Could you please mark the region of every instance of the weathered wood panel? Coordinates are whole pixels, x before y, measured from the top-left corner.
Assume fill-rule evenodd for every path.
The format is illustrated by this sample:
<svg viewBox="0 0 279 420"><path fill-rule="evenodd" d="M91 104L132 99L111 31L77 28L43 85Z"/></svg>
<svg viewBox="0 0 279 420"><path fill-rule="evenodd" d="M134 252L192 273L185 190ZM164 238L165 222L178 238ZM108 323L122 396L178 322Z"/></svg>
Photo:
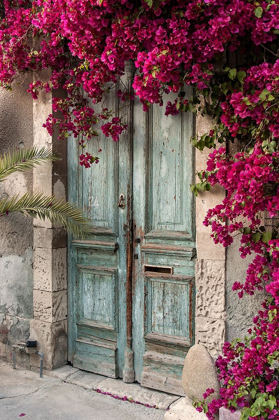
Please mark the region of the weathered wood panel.
<svg viewBox="0 0 279 420"><path fill-rule="evenodd" d="M146 334L151 332L171 336L183 337L190 341L189 327L190 323L189 309L190 305L191 284L188 278L178 278L170 276L154 276L152 277L146 276L145 280L146 286L146 295L147 323Z"/></svg>
<svg viewBox="0 0 279 420"><path fill-rule="evenodd" d="M77 304L78 312L78 319L81 319L93 321L97 326L98 324L108 326L116 329L116 323L117 303L116 298L117 276L116 270L110 269L110 270L99 267L78 265L77 281L78 285L78 300Z"/></svg>
<svg viewBox="0 0 279 420"><path fill-rule="evenodd" d="M193 117L188 113L173 117L164 117L164 107L154 106L147 116L142 113L140 104L136 103L135 116L134 148L137 157L134 163L134 193L135 251L137 258L134 262L134 304L133 308L135 363L136 378L145 386L176 394L183 395L181 380L184 359L189 348L193 342L195 249L194 208L193 197L189 188L194 179L194 157L190 139L193 132Z"/></svg>

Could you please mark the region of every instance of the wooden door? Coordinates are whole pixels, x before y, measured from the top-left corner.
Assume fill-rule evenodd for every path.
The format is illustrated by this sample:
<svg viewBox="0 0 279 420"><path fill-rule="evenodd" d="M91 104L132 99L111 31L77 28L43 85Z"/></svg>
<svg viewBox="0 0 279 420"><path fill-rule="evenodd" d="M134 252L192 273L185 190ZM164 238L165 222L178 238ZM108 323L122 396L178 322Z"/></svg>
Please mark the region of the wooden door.
<svg viewBox="0 0 279 420"><path fill-rule="evenodd" d="M193 176L193 154L189 139L193 130L192 115L184 114L174 117L165 117L163 108L155 105L148 114L143 112L140 104L137 102L124 109L124 117L129 125L127 132L117 144L105 138L101 137L91 145L93 155L99 148L103 150L101 163L88 170L77 166L78 152L76 140L70 140L69 151L69 199L83 207L91 219L93 227L91 237L85 241L71 239L69 243L69 359L76 367L111 377L120 377L127 382L137 381L145 386L183 395L180 381L184 359L188 349L193 341L194 297L194 219L193 198L189 189ZM125 81L130 87L133 79L130 71ZM112 95L110 106L117 110L117 102Z"/></svg>
<svg viewBox="0 0 279 420"><path fill-rule="evenodd" d="M194 166L192 145L189 140L193 133L193 118L191 114L183 113L174 117L165 117L163 107L154 106L148 114L144 113L140 103L136 102L134 109L134 154L133 183L133 213L135 222L134 243L134 265L133 280L134 284L133 321L133 338L135 377L142 385L176 394L183 394L181 383L181 374L186 353L193 343L194 311L194 276L195 234L194 205L190 185L193 181Z"/></svg>

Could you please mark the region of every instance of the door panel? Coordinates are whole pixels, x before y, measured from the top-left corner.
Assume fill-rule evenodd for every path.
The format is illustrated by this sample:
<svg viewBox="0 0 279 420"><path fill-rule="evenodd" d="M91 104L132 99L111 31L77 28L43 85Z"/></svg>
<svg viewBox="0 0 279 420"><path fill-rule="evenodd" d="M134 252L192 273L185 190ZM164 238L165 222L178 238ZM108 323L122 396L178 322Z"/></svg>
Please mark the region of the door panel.
<svg viewBox="0 0 279 420"><path fill-rule="evenodd" d="M189 191L193 167L191 145L189 140L192 133L192 116L184 113L173 117L164 115L164 107L157 106L153 106L150 111L148 117L148 133L147 144L148 180L148 191L146 207L148 214L148 231L149 237L161 236L163 230L167 236L175 237L174 232L181 232L183 236L192 235L192 217L188 217L192 209L192 197Z"/></svg>

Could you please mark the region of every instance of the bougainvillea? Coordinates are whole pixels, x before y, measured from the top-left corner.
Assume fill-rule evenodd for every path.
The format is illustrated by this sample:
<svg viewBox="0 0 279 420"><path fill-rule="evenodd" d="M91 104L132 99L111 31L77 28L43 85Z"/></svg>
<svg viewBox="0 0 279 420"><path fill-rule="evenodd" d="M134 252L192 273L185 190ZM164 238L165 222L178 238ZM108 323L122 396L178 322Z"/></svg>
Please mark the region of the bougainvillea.
<svg viewBox="0 0 279 420"><path fill-rule="evenodd" d="M0 8L0 83L9 90L19 74L34 70L36 77L29 90L35 100L42 89L48 92L62 86L67 93L67 98L53 98L53 114L48 117L45 126L51 135L55 126L59 125L61 139L72 135L78 139L81 150L79 163L86 167L99 162L98 152L93 157L85 148L101 132L116 142L126 126L120 117L104 106L104 96L114 88L120 102L134 99L119 81L128 60L134 61L136 70L133 85L134 94L138 96L146 111L154 103L165 106L166 116L189 111L208 114L216 120L211 132L193 138L193 143L200 151L207 147L212 149L205 170L199 173L200 182L192 187L194 193L210 189L215 183L223 186L228 192L223 202L208 212L204 223L211 228L214 242L229 246L237 233L241 234L240 254L244 258L253 252L254 258L248 269L245 281L237 279L233 287L242 297L244 293L253 294L256 289L265 289L270 299L255 321L254 329L245 343L225 344L224 355L217 363L222 384L220 400L204 407L210 419L220 406L233 407L244 406L242 419L278 419L278 382L276 378L278 354L278 315L276 311L279 303L279 236L277 219L279 210L279 151L278 147L279 131L279 0L63 0L4 0ZM185 98L184 84L192 85L194 96ZM163 95L172 92L176 94L176 99L163 104ZM41 71L49 67L52 71L48 81L40 77ZM264 221L267 217L270 222L267 226ZM233 148L229 147L232 142L237 145Z"/></svg>
<svg viewBox="0 0 279 420"><path fill-rule="evenodd" d="M218 358L216 363L219 373L219 380L223 385L220 390L220 397L218 400L214 399L209 404L201 403L195 403L198 411L205 410L208 414L208 418L214 420L215 414L222 406L229 407L233 411L238 407L242 408L242 420L263 419L278 419L279 401L279 378L278 373L279 341L278 330L279 316L278 305L275 305L270 298L263 303L263 308L253 320L255 326L250 329L244 343L236 339L233 343L225 342L223 349L223 355ZM204 394L205 400L214 390L208 389Z"/></svg>

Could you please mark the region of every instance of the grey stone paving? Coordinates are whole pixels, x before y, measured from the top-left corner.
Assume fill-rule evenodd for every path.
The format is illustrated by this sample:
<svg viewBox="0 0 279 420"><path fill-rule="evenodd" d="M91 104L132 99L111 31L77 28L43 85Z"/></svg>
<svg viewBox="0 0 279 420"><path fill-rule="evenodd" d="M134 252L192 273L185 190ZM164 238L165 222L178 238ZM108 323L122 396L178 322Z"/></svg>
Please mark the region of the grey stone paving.
<svg viewBox="0 0 279 420"><path fill-rule="evenodd" d="M162 408L167 406L178 398L159 392L142 388L136 384L128 385L119 380L112 380L101 376L79 371L70 367L64 367L52 372L47 376L40 378L37 372L26 371L17 369L13 370L10 365L0 364L0 420L17 420L21 418L25 420L152 420L163 420L166 409L154 409L141 405L120 400L98 393L93 389L101 389L114 395L129 397L145 404L158 405Z"/></svg>

